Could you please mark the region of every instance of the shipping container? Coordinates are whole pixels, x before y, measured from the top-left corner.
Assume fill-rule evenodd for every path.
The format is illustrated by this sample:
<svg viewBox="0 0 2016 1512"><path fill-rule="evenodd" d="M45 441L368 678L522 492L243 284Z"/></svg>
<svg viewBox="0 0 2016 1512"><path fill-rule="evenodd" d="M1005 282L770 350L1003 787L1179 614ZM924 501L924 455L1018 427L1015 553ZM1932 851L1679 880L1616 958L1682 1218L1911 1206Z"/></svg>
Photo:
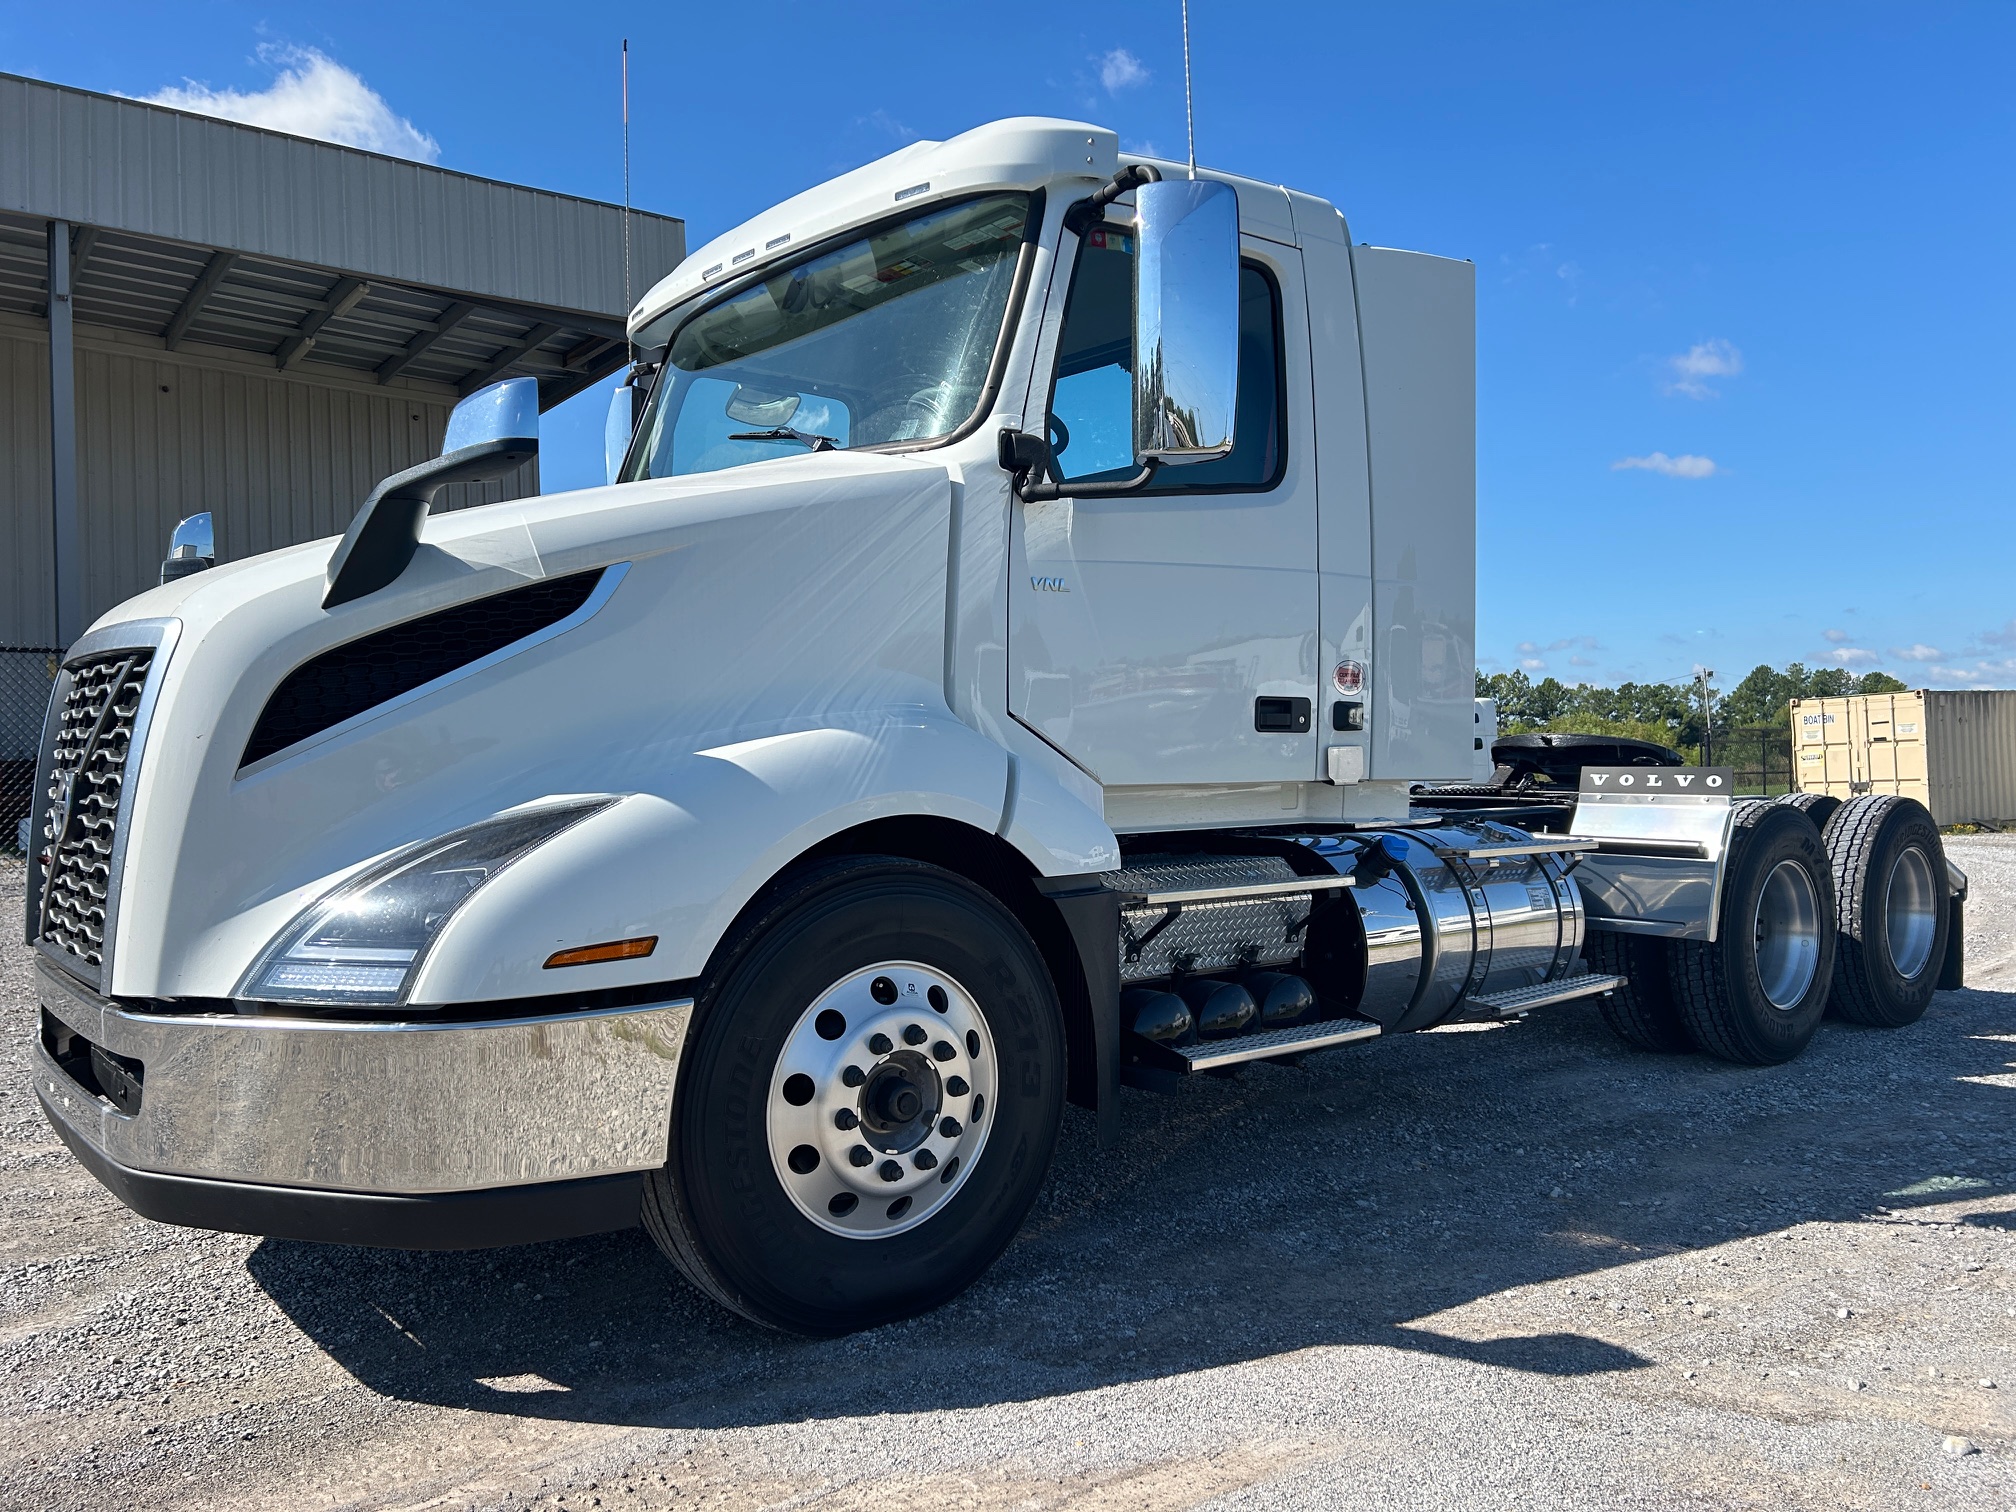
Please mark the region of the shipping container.
<svg viewBox="0 0 2016 1512"><path fill-rule="evenodd" d="M2016 690L1918 691L1793 701L1791 709L1799 790L1845 798L1864 793L1888 793L1911 797L1925 805L1940 826L1983 821L1994 824L2016 821Z"/></svg>

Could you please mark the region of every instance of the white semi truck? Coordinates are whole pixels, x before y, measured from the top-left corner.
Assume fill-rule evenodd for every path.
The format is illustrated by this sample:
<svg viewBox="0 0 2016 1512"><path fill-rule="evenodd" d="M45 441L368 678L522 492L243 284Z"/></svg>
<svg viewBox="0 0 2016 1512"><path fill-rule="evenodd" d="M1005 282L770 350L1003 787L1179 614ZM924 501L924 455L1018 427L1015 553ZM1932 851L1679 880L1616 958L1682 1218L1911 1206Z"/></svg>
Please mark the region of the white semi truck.
<svg viewBox="0 0 2016 1512"><path fill-rule="evenodd" d="M1961 879L1915 804L1865 796L1828 813L1732 798L1727 770L1615 763L1479 781L1474 672L1473 267L1352 242L1334 206L1282 187L1123 154L1107 129L1026 118L911 147L783 203L690 256L632 312L637 361L612 413L609 487L428 515L443 483L502 475L536 450L536 397L522 379L464 401L440 459L381 483L344 536L215 566L192 527L159 586L106 615L69 651L50 709L27 891L40 994L33 1082L69 1148L125 1203L156 1219L243 1232L402 1247L473 1248L645 1225L689 1279L729 1308L789 1330L837 1333L925 1310L968 1285L1010 1242L1042 1183L1067 1098L1115 1133L1122 1089L1592 996L1632 1044L1763 1064L1797 1055L1825 1013L1907 1024L1959 970Z"/></svg>

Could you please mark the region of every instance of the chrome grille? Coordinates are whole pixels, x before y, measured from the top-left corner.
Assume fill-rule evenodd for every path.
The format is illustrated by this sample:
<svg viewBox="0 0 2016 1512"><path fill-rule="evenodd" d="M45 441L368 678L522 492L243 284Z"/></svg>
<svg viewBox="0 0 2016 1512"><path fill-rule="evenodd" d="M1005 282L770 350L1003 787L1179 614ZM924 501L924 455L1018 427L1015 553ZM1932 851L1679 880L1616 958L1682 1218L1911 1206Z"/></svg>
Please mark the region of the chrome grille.
<svg viewBox="0 0 2016 1512"><path fill-rule="evenodd" d="M126 775L133 756L134 725L149 671L157 654L153 647L105 652L66 668L54 697L58 700L52 754L45 782L37 848L42 871L38 939L93 969L103 967L113 859Z"/></svg>

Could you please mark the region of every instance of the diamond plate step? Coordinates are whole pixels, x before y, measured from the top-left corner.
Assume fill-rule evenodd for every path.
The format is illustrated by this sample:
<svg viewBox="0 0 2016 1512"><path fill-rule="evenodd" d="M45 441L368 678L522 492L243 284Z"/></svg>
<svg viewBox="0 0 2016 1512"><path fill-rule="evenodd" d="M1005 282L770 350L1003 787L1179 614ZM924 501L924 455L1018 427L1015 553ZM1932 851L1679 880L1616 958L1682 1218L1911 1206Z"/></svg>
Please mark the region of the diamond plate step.
<svg viewBox="0 0 2016 1512"><path fill-rule="evenodd" d="M1375 1037L1382 1033L1380 1024L1359 1020L1332 1020L1179 1045L1152 1045L1156 1061L1165 1059L1176 1069L1194 1073L1282 1055L1325 1049Z"/></svg>
<svg viewBox="0 0 2016 1512"><path fill-rule="evenodd" d="M1610 992L1627 983L1628 978L1620 975L1605 975L1590 973L1552 982L1485 995L1475 995L1467 1000L1465 1007L1486 1009L1499 1019L1520 1014L1535 1008Z"/></svg>

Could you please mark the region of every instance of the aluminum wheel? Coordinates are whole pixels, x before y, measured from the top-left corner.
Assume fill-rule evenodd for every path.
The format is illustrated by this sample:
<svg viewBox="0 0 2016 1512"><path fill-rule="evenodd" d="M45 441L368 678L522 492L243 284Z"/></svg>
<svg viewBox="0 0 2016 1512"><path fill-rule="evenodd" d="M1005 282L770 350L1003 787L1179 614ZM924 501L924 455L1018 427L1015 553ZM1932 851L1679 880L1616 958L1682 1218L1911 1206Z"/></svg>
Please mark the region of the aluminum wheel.
<svg viewBox="0 0 2016 1512"><path fill-rule="evenodd" d="M917 1227L960 1190L982 1155L997 1087L996 1057L988 1026L969 993L949 975L913 962L891 961L851 973L818 996L789 1034L771 1080L766 1121L771 1162L787 1194L804 1215L829 1232L860 1240L886 1237Z"/></svg>
<svg viewBox="0 0 2016 1512"><path fill-rule="evenodd" d="M1913 981L1923 972L1930 959L1939 924L1939 902L1931 864L1924 851L1914 845L1900 850L1893 865L1887 891L1886 930L1893 967L1904 980Z"/></svg>
<svg viewBox="0 0 2016 1512"><path fill-rule="evenodd" d="M1808 870L1796 861L1786 859L1773 868L1760 892L1754 919L1756 968L1763 993L1774 1008L1787 1011L1800 1005L1815 977L1820 959L1820 910L1818 894Z"/></svg>

